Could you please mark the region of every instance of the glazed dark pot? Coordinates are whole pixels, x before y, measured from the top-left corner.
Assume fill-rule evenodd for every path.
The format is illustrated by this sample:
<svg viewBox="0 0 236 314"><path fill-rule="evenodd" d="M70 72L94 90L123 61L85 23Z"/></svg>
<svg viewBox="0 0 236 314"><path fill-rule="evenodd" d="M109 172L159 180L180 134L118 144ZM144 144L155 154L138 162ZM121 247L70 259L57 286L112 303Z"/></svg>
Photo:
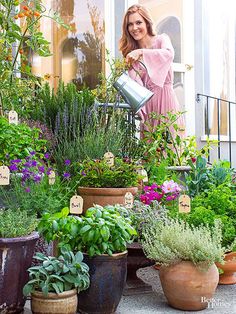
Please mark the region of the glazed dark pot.
<svg viewBox="0 0 236 314"><path fill-rule="evenodd" d="M22 313L25 303L25 298L22 291L24 286L28 280L29 276L27 270L31 265L34 252L35 244L39 237L38 233L35 232L28 236L15 238L0 238L0 313Z"/></svg>
<svg viewBox="0 0 236 314"><path fill-rule="evenodd" d="M155 264L155 262L151 260L146 257L143 251L142 245L138 242L134 242L132 243L127 245L128 254L127 259L127 281L132 280L138 280L138 278L136 275L137 270L141 268L147 267Z"/></svg>
<svg viewBox="0 0 236 314"><path fill-rule="evenodd" d="M84 254L84 262L89 265L90 283L90 287L86 290L79 293L78 298L78 311L81 313L87 313L91 314L96 313L107 314L114 313L120 301L125 284L126 280L127 268L127 250L125 252L111 255L113 256L105 255L98 256L91 258L87 256L89 255Z"/></svg>

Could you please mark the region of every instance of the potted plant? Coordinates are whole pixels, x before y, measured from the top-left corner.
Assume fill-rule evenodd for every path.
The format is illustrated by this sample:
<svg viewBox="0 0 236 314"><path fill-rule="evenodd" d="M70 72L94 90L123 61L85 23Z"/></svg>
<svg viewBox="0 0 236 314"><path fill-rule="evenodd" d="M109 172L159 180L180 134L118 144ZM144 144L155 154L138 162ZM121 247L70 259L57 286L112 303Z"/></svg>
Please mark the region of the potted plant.
<svg viewBox="0 0 236 314"><path fill-rule="evenodd" d="M219 274L215 262L222 262L223 253L223 249L221 245L221 228L217 222L213 232L206 226L193 227L185 222L172 219L168 220L153 220L148 223L143 231L143 239L142 244L145 252L148 257L155 260L161 266L159 272L162 288L169 304L173 307L182 310L200 310L207 307L207 302L203 300L212 299L219 280Z"/></svg>
<svg viewBox="0 0 236 314"><path fill-rule="evenodd" d="M0 313L21 313L24 307L25 299L22 292L23 287L28 279L28 275L27 270L31 265L36 243L39 237L38 233L35 231L37 224L37 219L35 215L30 215L27 211L19 209L14 210L9 208L10 209L0 209L0 259L1 263L0 276Z"/></svg>
<svg viewBox="0 0 236 314"><path fill-rule="evenodd" d="M86 210L96 204L103 206L108 205L121 204L125 204L125 194L130 191L133 195L137 194L140 175L137 172L137 165L129 159L122 160L121 158L115 158L114 166L109 166L105 160L86 160L79 164L80 172L80 177L78 181L79 186L78 189L79 194L83 197L84 202L83 209Z"/></svg>
<svg viewBox="0 0 236 314"><path fill-rule="evenodd" d="M65 208L59 213L53 215L45 214L42 218L39 224L39 231L44 235L47 240L58 240L58 248L64 247L68 247L73 251L81 250L84 254L84 261L88 264L90 271L90 286L88 290L84 291L79 294L79 311L89 313L111 313L115 312L121 298L126 279L127 265L127 245L136 233L134 229L130 224L130 219L120 215L116 206L103 206L96 205L86 211L85 215L77 217L73 216L68 216L69 210Z"/></svg>
<svg viewBox="0 0 236 314"><path fill-rule="evenodd" d="M32 313L39 314L51 313L51 314L55 313L76 314L78 302L77 295L80 291L86 290L89 286L90 281L89 278L89 268L83 261L83 255L80 251L75 254L65 248L61 248L61 255L58 257L46 256L42 253L38 253L33 257L41 263L37 266L31 267L28 269L29 275L29 280L24 287L23 292L25 296L31 295L31 305Z"/></svg>

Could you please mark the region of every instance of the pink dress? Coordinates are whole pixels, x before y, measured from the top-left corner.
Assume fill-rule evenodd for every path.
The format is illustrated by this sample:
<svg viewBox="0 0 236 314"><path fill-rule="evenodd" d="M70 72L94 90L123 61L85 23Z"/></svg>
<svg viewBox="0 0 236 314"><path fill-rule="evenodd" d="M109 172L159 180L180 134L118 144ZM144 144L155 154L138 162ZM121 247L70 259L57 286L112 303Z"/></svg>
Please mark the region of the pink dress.
<svg viewBox="0 0 236 314"><path fill-rule="evenodd" d="M165 114L169 111L175 112L180 111L179 104L173 89L173 77L172 64L174 57L174 50L168 35L164 34L156 35L156 39L152 49L143 49L143 62L147 69L145 69L138 61L133 65L134 69L129 70L129 75L140 84L146 87L154 93L152 97L138 113L144 123L148 118L148 114L152 112L156 112L159 114ZM177 122L181 125L185 124L181 121ZM159 121L153 121L154 126ZM182 118L178 120L183 120Z"/></svg>

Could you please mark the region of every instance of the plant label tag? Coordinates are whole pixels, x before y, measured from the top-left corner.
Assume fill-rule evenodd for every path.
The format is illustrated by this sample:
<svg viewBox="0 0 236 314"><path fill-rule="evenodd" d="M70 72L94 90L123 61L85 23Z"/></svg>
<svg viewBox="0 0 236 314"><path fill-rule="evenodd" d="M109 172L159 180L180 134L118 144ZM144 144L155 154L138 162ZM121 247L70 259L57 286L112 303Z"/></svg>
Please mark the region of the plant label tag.
<svg viewBox="0 0 236 314"><path fill-rule="evenodd" d="M18 122L18 115L16 111L12 110L10 112L9 110L8 119L10 124L16 124L17 126Z"/></svg>
<svg viewBox="0 0 236 314"><path fill-rule="evenodd" d="M147 171L146 170L142 168L138 168L137 171L137 173L141 176L142 176L143 183L147 183L148 182L148 178Z"/></svg>
<svg viewBox="0 0 236 314"><path fill-rule="evenodd" d="M111 167L114 166L114 155L110 152L108 152L104 154L104 158L106 163L107 163L107 165Z"/></svg>
<svg viewBox="0 0 236 314"><path fill-rule="evenodd" d="M70 213L73 214L82 214L83 210L83 199L82 197L78 195L75 195L71 197L70 202Z"/></svg>
<svg viewBox="0 0 236 314"><path fill-rule="evenodd" d="M51 170L48 176L49 180L49 185L53 185L55 182L56 176L55 171Z"/></svg>
<svg viewBox="0 0 236 314"><path fill-rule="evenodd" d="M190 201L190 197L188 195L184 194L179 197L179 212L182 213L189 213L191 209Z"/></svg>
<svg viewBox="0 0 236 314"><path fill-rule="evenodd" d="M132 209L134 200L133 194L131 192L127 192L125 195L125 207L129 209Z"/></svg>
<svg viewBox="0 0 236 314"><path fill-rule="evenodd" d="M6 166L0 166L0 185L9 185L10 183L10 171L8 167Z"/></svg>

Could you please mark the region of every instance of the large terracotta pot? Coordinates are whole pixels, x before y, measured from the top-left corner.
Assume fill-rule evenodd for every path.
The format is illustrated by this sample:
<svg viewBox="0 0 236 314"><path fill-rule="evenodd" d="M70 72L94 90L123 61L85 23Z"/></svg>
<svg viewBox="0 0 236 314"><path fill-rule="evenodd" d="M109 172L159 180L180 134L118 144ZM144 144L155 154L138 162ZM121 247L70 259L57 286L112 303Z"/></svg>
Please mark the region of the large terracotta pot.
<svg viewBox="0 0 236 314"><path fill-rule="evenodd" d="M22 313L25 303L25 298L23 295L23 288L29 278L27 270L31 265L35 247L36 242L40 236L35 232L30 235L24 237L10 238L0 238L0 313Z"/></svg>
<svg viewBox="0 0 236 314"><path fill-rule="evenodd" d="M73 290L66 291L58 294L54 293L48 293L48 296L43 296L42 292L36 291L31 295L31 309L33 314L75 314L77 310L78 300L77 294L77 290L73 288Z"/></svg>
<svg viewBox="0 0 236 314"><path fill-rule="evenodd" d="M224 264L216 263L216 266L222 270L224 271L222 272L224 273L220 274L219 280L219 284L236 284L236 278L235 274L236 270L236 252L230 252L225 255L224 260L225 263Z"/></svg>
<svg viewBox="0 0 236 314"><path fill-rule="evenodd" d="M117 307L120 301L125 284L126 280L127 270L127 251L115 254L111 256L105 254L103 255L97 256L90 258L88 255L84 254L84 262L89 266L90 282L90 287L86 290L79 293L78 298L78 309L79 313L99 314L106 314L115 313Z"/></svg>
<svg viewBox="0 0 236 314"><path fill-rule="evenodd" d="M179 263L171 266L166 267L162 266L159 271L160 281L165 295L170 306L182 310L200 310L205 309L208 305L207 300L212 298L215 292L219 279L219 274L216 265L214 264L206 271L201 271L191 262L187 261L183 261Z"/></svg>
<svg viewBox="0 0 236 314"><path fill-rule="evenodd" d="M134 195L137 193L138 189L137 187L123 188L97 188L83 187L79 187L78 189L79 195L83 198L84 202L83 207L83 212L84 212L95 204L98 204L102 206L108 205L123 204L125 203L125 193L130 192Z"/></svg>

